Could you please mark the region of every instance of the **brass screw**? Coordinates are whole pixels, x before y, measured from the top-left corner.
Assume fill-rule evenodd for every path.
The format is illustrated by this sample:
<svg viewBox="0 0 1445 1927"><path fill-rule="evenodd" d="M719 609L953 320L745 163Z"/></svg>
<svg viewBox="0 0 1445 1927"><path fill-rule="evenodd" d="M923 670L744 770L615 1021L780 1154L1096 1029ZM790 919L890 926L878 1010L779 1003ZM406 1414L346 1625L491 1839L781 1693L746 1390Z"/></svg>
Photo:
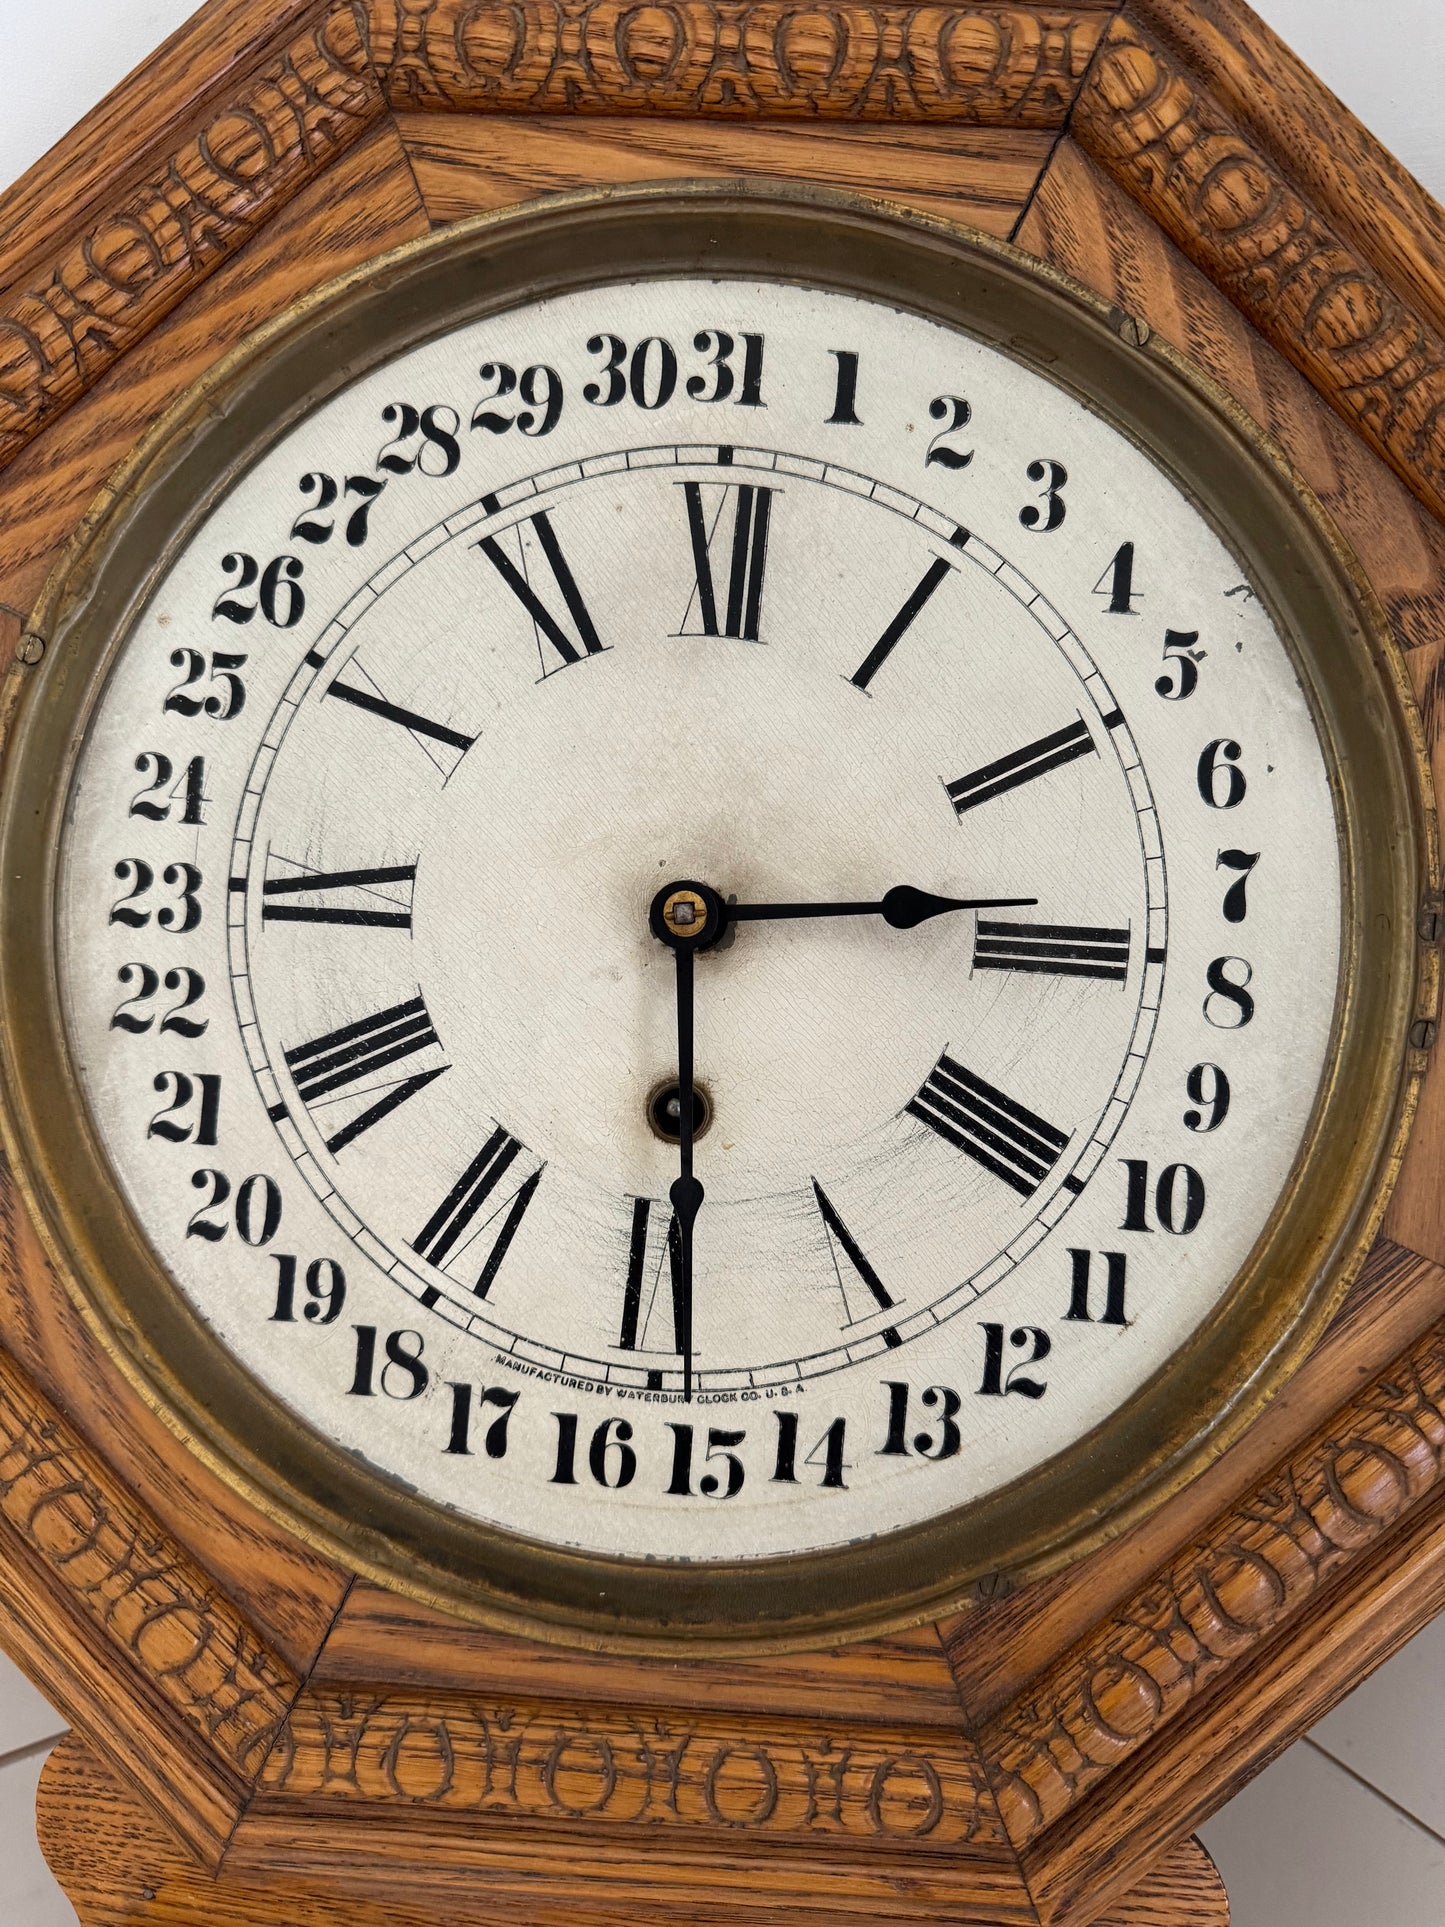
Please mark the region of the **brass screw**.
<svg viewBox="0 0 1445 1927"><path fill-rule="evenodd" d="M45 652L46 644L42 637L32 632L26 632L22 636L16 655L18 661L27 666L35 666L40 662Z"/></svg>
<svg viewBox="0 0 1445 1927"><path fill-rule="evenodd" d="M707 921L708 911L706 902L696 891L681 889L670 894L663 906L662 916L669 929L678 935L685 936L700 933Z"/></svg>
<svg viewBox="0 0 1445 1927"><path fill-rule="evenodd" d="M1420 1050L1429 1050L1433 1048L1438 1034L1438 1026L1434 1020L1421 1018L1413 1024L1409 1033L1409 1042L1412 1048Z"/></svg>

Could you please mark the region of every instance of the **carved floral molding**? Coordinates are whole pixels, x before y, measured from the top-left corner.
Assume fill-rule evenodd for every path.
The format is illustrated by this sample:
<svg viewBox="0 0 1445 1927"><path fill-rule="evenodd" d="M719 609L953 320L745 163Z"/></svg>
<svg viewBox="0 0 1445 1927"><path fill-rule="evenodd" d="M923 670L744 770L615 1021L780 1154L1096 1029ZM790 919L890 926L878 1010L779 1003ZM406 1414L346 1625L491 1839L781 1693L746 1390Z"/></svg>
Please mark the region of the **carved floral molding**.
<svg viewBox="0 0 1445 1927"><path fill-rule="evenodd" d="M951 1745L946 1735L794 1727L796 1723L678 1714L646 1721L605 1707L562 1707L542 1702L485 1703L456 1696L308 1689L281 1730L258 1785L262 1794L353 1806L405 1806L506 1817L587 1819L618 1825L650 1824L673 1830L723 1829L761 1835L831 1835L876 1845L916 1843L934 1849L1008 1846L981 1767L962 1733Z"/></svg>
<svg viewBox="0 0 1445 1927"><path fill-rule="evenodd" d="M1434 513L1445 518L1445 342L1295 188L1277 163L1237 128L1194 76L1130 20L1116 19L1081 92L1070 126L1071 136L1121 185L1400 475Z"/></svg>
<svg viewBox="0 0 1445 1927"><path fill-rule="evenodd" d="M1445 1327L1437 1326L1269 1478L1115 1612L977 1735L1010 1837L1018 1848L1034 1840L1080 1801L1093 1785L1152 1740L1224 1675L1300 1615L1341 1571L1368 1555L1408 1511L1439 1490L1445 1475Z"/></svg>

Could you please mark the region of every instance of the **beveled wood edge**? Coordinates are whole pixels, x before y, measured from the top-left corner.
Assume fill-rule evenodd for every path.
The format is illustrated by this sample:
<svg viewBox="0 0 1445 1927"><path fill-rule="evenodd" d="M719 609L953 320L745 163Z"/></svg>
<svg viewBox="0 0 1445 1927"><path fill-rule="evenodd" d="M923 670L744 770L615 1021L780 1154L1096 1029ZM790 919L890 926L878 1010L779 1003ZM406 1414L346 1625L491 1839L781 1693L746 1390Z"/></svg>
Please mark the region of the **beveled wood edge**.
<svg viewBox="0 0 1445 1927"><path fill-rule="evenodd" d="M223 88L205 68L212 32L247 0L213 0L162 50L171 72L192 48L200 70L190 87L198 123L182 140L172 111L161 134L115 155L108 191L66 208L66 241L34 260L14 233L0 260L0 463L8 459L353 141L386 112L617 113L1064 128L1249 316L1437 517L1445 511L1445 214L1240 0L1123 0L1089 0L942 5L903 18L879 0L838 8L830 39L821 7L801 16L778 0L681 0L665 12L635 0L610 0L584 17L545 7L517 15L505 0L324 0L288 11L293 37L277 48L275 13L257 12L250 60L230 47ZM67 195L69 164L89 181L98 129L116 127L119 101L145 101L142 68L14 187L37 223L52 224Z"/></svg>
<svg viewBox="0 0 1445 1927"><path fill-rule="evenodd" d="M1287 159L1288 170L1317 205L1388 279L1412 290L1437 329L1445 330L1445 210L1245 0L1128 0L1128 10L1202 77L1214 99L1230 113L1245 133Z"/></svg>
<svg viewBox="0 0 1445 1927"><path fill-rule="evenodd" d="M42 1774L36 1807L41 1848L88 1927L193 1927L202 1919L211 1927L457 1927L476 1920L477 1876L465 1876L460 1896L449 1903L440 1882L419 1882L401 1897L321 1885L313 1862L305 1881L271 1864L277 1839L270 1828L240 1850L218 1880L195 1868L78 1736L71 1734L53 1750ZM1186 1838L1154 1859L1100 1921L1098 1927L1228 1927L1228 1903L1217 1871L1199 1840ZM980 1867L984 1917L995 1927L1035 1927L1036 1915L1026 1898ZM524 1920L528 1927L576 1927L578 1911L571 1895L561 1906L547 1906L532 1892L519 1909L497 1905L496 1883L488 1882L488 1919ZM590 1927L636 1927L637 1904L599 1894L594 1884L586 1917ZM698 1900L725 1909L735 1885L713 1882L711 1892L698 1894L686 1917L704 1927ZM822 1894L813 1894L826 1927L837 1927L842 1916ZM280 1835L280 1845L297 1844L289 1829ZM768 1906L767 1894L759 1890L755 1904Z"/></svg>

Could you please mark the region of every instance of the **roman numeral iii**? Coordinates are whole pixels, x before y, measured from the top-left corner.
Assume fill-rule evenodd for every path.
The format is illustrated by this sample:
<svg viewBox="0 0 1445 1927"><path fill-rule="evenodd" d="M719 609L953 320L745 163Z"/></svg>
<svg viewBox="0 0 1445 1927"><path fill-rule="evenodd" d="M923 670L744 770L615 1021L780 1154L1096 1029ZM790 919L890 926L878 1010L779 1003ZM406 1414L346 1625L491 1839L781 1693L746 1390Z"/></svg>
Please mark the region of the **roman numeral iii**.
<svg viewBox="0 0 1445 1927"><path fill-rule="evenodd" d="M683 486L696 586L685 613L681 633L759 641L761 611L774 489L739 483L716 485L687 480Z"/></svg>
<svg viewBox="0 0 1445 1927"><path fill-rule="evenodd" d="M1077 976L1122 982L1127 978L1130 947L1129 929L988 921L979 918L976 924L973 960L974 968Z"/></svg>
<svg viewBox="0 0 1445 1927"><path fill-rule="evenodd" d="M1024 1197L1030 1197L1045 1180L1069 1141L1066 1134L944 1054L906 1111Z"/></svg>

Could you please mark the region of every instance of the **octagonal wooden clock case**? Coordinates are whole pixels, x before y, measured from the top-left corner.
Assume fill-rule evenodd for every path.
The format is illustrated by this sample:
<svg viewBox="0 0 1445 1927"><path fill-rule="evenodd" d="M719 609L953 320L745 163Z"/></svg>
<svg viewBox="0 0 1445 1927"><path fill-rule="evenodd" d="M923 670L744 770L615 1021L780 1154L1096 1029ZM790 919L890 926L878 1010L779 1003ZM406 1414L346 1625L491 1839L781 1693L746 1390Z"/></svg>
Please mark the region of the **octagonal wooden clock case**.
<svg viewBox="0 0 1445 1927"><path fill-rule="evenodd" d="M0 234L0 563L8 670L0 833L6 1168L0 1203L0 1638L73 1724L40 1787L41 1843L85 1923L511 1921L1225 1923L1228 1899L1191 1829L1445 1602L1445 1087L1436 1056L1442 906L1433 814L1445 607L1445 230L1439 210L1238 0L912 6L605 0L214 0L10 193Z"/></svg>

